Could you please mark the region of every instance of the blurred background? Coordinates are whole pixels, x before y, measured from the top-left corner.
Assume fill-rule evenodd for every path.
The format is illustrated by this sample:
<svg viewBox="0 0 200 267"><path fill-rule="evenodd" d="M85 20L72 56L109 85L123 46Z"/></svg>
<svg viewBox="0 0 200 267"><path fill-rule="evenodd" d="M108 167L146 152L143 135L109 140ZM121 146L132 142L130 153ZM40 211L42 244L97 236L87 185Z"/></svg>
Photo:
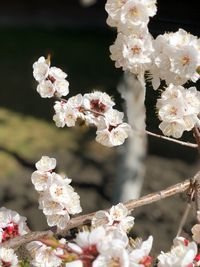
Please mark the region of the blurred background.
<svg viewBox="0 0 200 267"><path fill-rule="evenodd" d="M34 190L30 180L31 173L35 170L34 164L44 155L55 157L58 163L58 170L65 173L73 180L73 184L80 195L84 213L110 207L115 186L119 161L119 148L106 148L94 142L95 130L84 127L65 128L61 129L56 127L52 121L53 111L53 100L40 98L36 90L36 83L32 76L32 65L40 56L52 53L52 65L62 68L67 73L70 84L70 96L80 93L90 92L95 89L105 91L114 97L118 108L122 110L123 106L123 101L116 89L118 84L122 78L123 72L115 67L109 56L109 47L114 41L117 33L106 25L105 0L98 0L93 6L83 7L78 0L28 0L0 1L0 128L0 205L17 211L28 218L29 225L31 229L43 230L47 227L45 217L38 209L37 194ZM148 152L145 160L146 172L142 195L159 190L193 176L199 168L199 160L196 150L150 137L148 141ZM136 223L133 235L145 238L151 233L156 237L155 250L161 246L163 250L167 249L176 233L180 218L185 208L185 197L177 196L152 205L137 209L133 214L136 218ZM151 20L149 26L150 31L154 37L166 31L176 31L181 27L195 35L200 36L200 28L199 11L195 0L187 1L179 0L175 2L171 0L165 1L158 0L158 14ZM147 130L159 133L158 126L159 122L155 113L155 103L159 93L147 88L146 106L147 110ZM183 139L194 142L192 133L184 135ZM194 219L192 213L185 229L186 233Z"/></svg>

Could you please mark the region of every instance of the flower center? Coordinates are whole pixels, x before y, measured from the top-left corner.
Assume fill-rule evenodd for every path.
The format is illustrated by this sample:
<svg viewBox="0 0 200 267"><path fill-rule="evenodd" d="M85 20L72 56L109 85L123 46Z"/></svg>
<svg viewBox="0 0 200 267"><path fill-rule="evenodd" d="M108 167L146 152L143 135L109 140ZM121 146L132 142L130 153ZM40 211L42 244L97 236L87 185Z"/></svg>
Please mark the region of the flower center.
<svg viewBox="0 0 200 267"><path fill-rule="evenodd" d="M184 56L182 59L182 65L184 66L189 64L190 63L190 59L189 56Z"/></svg>
<svg viewBox="0 0 200 267"><path fill-rule="evenodd" d="M47 79L51 81L53 83L57 80L52 76L48 75Z"/></svg>
<svg viewBox="0 0 200 267"><path fill-rule="evenodd" d="M67 114L66 119L72 120L73 119L73 115L71 114Z"/></svg>
<svg viewBox="0 0 200 267"><path fill-rule="evenodd" d="M109 124L108 131L111 132L114 128L115 130L116 126L110 125Z"/></svg>
<svg viewBox="0 0 200 267"><path fill-rule="evenodd" d="M104 113L106 108L106 105L99 101L101 100L97 99L94 99L96 100L91 100L90 103L90 108L95 111Z"/></svg>
<svg viewBox="0 0 200 267"><path fill-rule="evenodd" d="M139 54L141 52L141 48L137 46L135 46L132 48L131 49L134 55L135 54Z"/></svg>
<svg viewBox="0 0 200 267"><path fill-rule="evenodd" d="M87 255L91 255L97 257L99 253L98 253L96 245L94 244L95 245L91 245L83 249L83 254Z"/></svg>
<svg viewBox="0 0 200 267"><path fill-rule="evenodd" d="M8 240L17 236L19 236L19 234L18 225L14 223L11 222L8 227L3 228L2 241L3 242Z"/></svg>
<svg viewBox="0 0 200 267"><path fill-rule="evenodd" d="M61 187L57 187L55 191L55 193L58 197L59 196L63 194L63 188Z"/></svg>
<svg viewBox="0 0 200 267"><path fill-rule="evenodd" d="M170 115L177 115L177 108L176 107L172 107L170 110Z"/></svg>
<svg viewBox="0 0 200 267"><path fill-rule="evenodd" d="M120 258L112 258L109 263L108 266L111 267L121 267L121 265L119 259Z"/></svg>
<svg viewBox="0 0 200 267"><path fill-rule="evenodd" d="M139 263L144 265L146 267L150 267L152 262L152 257L150 256L145 256Z"/></svg>
<svg viewBox="0 0 200 267"><path fill-rule="evenodd" d="M139 15L139 12L136 6L135 6L131 8L130 11L130 15L136 17Z"/></svg>

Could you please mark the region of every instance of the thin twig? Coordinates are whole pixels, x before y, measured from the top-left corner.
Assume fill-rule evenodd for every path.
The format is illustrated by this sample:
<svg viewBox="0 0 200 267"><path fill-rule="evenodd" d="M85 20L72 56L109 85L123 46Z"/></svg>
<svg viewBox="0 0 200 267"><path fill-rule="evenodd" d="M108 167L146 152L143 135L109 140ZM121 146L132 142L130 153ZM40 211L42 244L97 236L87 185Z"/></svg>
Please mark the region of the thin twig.
<svg viewBox="0 0 200 267"><path fill-rule="evenodd" d="M22 236L19 236L9 240L1 244L0 243L0 248L2 247L13 248L15 249L19 247L24 244L31 242L31 241L40 240L40 239L45 237L46 236L52 236L53 234L54 233L50 230L46 230L48 231L44 231L30 232Z"/></svg>
<svg viewBox="0 0 200 267"><path fill-rule="evenodd" d="M182 232L184 226L188 217L189 213L191 209L191 203L187 203L187 205L184 212L179 225L177 233L177 237L178 235L179 237Z"/></svg>
<svg viewBox="0 0 200 267"><path fill-rule="evenodd" d="M200 203L200 172L199 172L191 179L191 183L189 195L189 202L188 202L182 217L180 222L177 234L178 237L180 235L182 231L187 219L192 205L192 201L195 200L196 212L196 217L199 224Z"/></svg>
<svg viewBox="0 0 200 267"><path fill-rule="evenodd" d="M185 180L185 181L174 185L166 188L166 189L153 193L147 195L142 197L137 200L131 200L125 203L125 205L129 211L131 211L136 208L142 206L150 204L154 202L156 202L174 195L186 191L190 186L190 179Z"/></svg>
<svg viewBox="0 0 200 267"><path fill-rule="evenodd" d="M196 183L196 174L190 181L190 186L187 194L188 196L188 202L186 206L185 210L180 221L179 228L178 226L177 236L180 236L181 232L182 234L183 228L186 222L189 215L190 209L191 211L192 202L195 198L195 194L196 188L195 189Z"/></svg>
<svg viewBox="0 0 200 267"><path fill-rule="evenodd" d="M186 142L174 139L174 138L167 137L162 135L156 134L146 130L146 132L145 130L146 134L159 138L169 141L182 145L187 146L193 148L198 148L198 144L190 143L191 142Z"/></svg>
<svg viewBox="0 0 200 267"><path fill-rule="evenodd" d="M190 179L189 179L177 184L169 187L163 190L153 193L147 195L140 198L136 200L131 200L127 202L124 204L130 212L134 209L138 207L150 204L179 193L181 193L189 189L190 185ZM15 248L21 246L21 245L32 241L41 239L43 237L50 235L52 235L54 231L52 232L53 228L52 228L47 231L41 232L32 232L27 234L23 236L14 238L0 245L0 249L2 247L6 247ZM95 213L96 212L76 217L71 219L66 229L62 231L57 231L57 233L56 234L65 236L68 232L71 229L76 228L82 225L90 223L92 219L95 214Z"/></svg>
<svg viewBox="0 0 200 267"><path fill-rule="evenodd" d="M200 134L197 128L198 127L194 127L194 136L196 130L196 136L194 137L198 136L199 143L195 144L194 143L186 142L174 139L174 138L167 137L159 134L153 133L149 131L145 130L145 133L152 136L169 141L182 145L187 146L193 148L198 148L198 146L200 151ZM105 117L105 115L103 113L95 111L90 109L85 109L83 106L82 108L82 112L90 112L97 116L100 116ZM67 102L67 100L56 96L54 98L57 100L65 102ZM142 133L142 131L137 129L133 129L135 130ZM197 138L196 139L197 141Z"/></svg>

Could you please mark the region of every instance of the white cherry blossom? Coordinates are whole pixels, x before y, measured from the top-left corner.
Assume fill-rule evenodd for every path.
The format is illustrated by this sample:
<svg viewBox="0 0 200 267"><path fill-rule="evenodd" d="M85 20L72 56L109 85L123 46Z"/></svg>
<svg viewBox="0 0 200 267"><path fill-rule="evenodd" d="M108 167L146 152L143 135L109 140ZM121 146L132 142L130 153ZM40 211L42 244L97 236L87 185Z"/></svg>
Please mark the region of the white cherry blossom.
<svg viewBox="0 0 200 267"><path fill-rule="evenodd" d="M113 109L112 109L105 113L105 118L101 118L101 121L99 122L96 134L97 134L96 139L97 142L101 143L101 144L109 147L116 146L123 144L125 140L129 135L131 131L131 128L129 124L125 123L123 123L123 118L124 114L123 113Z"/></svg>
<svg viewBox="0 0 200 267"><path fill-rule="evenodd" d="M64 80L56 80L54 84L54 87L56 92L56 96L60 97L68 95L69 91L69 82L67 80L63 79Z"/></svg>
<svg viewBox="0 0 200 267"><path fill-rule="evenodd" d="M34 171L31 176L31 180L34 185L36 190L39 191L45 191L47 188L47 182L49 178L52 174L50 172Z"/></svg>
<svg viewBox="0 0 200 267"><path fill-rule="evenodd" d="M200 224L197 224L193 226L191 230L191 231L193 235L192 237L194 241L198 243L199 245L200 241Z"/></svg>
<svg viewBox="0 0 200 267"><path fill-rule="evenodd" d="M100 129L102 130L97 130L96 135L97 133L96 140L97 142L105 146L109 147L122 145L129 134L131 130L131 126L126 123L122 123L122 124L113 127L111 124L110 128Z"/></svg>
<svg viewBox="0 0 200 267"><path fill-rule="evenodd" d="M109 16L108 15L107 24L110 25L112 27L116 27L118 26L120 22L120 18L121 10L122 6L128 1L126 0L107 0L105 7L106 10Z"/></svg>
<svg viewBox="0 0 200 267"><path fill-rule="evenodd" d="M18 258L13 249L6 248L2 247L1 249L0 247L0 267L7 267L7 266L11 267L15 267L19 266L18 263Z"/></svg>
<svg viewBox="0 0 200 267"><path fill-rule="evenodd" d="M162 94L160 100L159 98L157 102L158 114L161 121L162 121L159 127L166 136L172 136L176 138L180 138L184 131L190 131L194 126L199 124L199 118L198 116L200 112L200 94L195 87L191 87L187 89L181 86L175 86L171 83L165 90Z"/></svg>
<svg viewBox="0 0 200 267"><path fill-rule="evenodd" d="M72 180L66 177L64 177L54 172L50 172L52 167L52 171L56 166L56 161L54 158L50 158L45 156L44 155L40 161L38 161L38 164L42 163L42 159L47 158L51 161L50 165L46 167L49 171L34 171L31 177L32 182L34 185L36 190L39 191L46 191L52 181L58 181L56 182L62 181L65 185L69 185L70 184ZM44 168L45 168L45 166L43 166ZM52 166L51 164L52 163Z"/></svg>
<svg viewBox="0 0 200 267"><path fill-rule="evenodd" d="M126 248L128 244L128 239L127 235L122 233L122 232L116 230L114 231L108 232L106 236L102 241L97 244L97 248L99 252L99 255L93 263L93 267L99 267L103 266L107 267L111 266L115 266L115 264L118 264L118 266L125 267L129 267L129 257L128 252Z"/></svg>
<svg viewBox="0 0 200 267"><path fill-rule="evenodd" d="M136 30L140 30L141 27L145 27L147 25L150 16L154 16L157 10L156 5L156 1L154 0L108 0L105 6L105 8L108 14L107 24L111 26L112 27L117 27L119 32L120 31L126 32L128 28L129 29L136 32Z"/></svg>
<svg viewBox="0 0 200 267"><path fill-rule="evenodd" d="M51 227L53 226L57 226L59 229L64 230L67 226L70 220L70 217L68 212L67 211L65 215L53 214L55 215L48 215L46 216L47 220L47 224Z"/></svg>
<svg viewBox="0 0 200 267"><path fill-rule="evenodd" d="M87 94L84 95L83 101L83 105L86 110L88 109L94 111L94 112L98 112L103 114L104 113L109 109L115 105L115 104L111 97L107 94L103 92L97 91L95 91L95 92Z"/></svg>
<svg viewBox="0 0 200 267"><path fill-rule="evenodd" d="M37 82L39 83L37 87L37 91L43 99L44 98L50 98L55 96L59 97L66 96L69 92L69 82L66 80L67 74L60 69L61 68L54 67L50 67L50 59L45 59L44 57L40 57L37 62L36 61L33 65L33 75Z"/></svg>
<svg viewBox="0 0 200 267"><path fill-rule="evenodd" d="M110 244L109 250L104 254L100 254L93 263L92 267L107 267L114 266L127 267L131 266L129 264L129 259L127 250L121 246L116 243L116 240L112 240L114 241Z"/></svg>
<svg viewBox="0 0 200 267"><path fill-rule="evenodd" d="M48 172L54 170L56 166L56 160L55 158L51 158L47 156L42 156L42 157L35 165L38 171L44 172Z"/></svg>
<svg viewBox="0 0 200 267"><path fill-rule="evenodd" d="M26 218L22 216L21 216L16 212L11 210L4 207L0 208L0 243L1 243L15 237L24 235L25 234L28 232L28 228L26 224Z"/></svg>
<svg viewBox="0 0 200 267"><path fill-rule="evenodd" d="M66 178L68 177L63 178L63 177L55 173L54 173L48 181L47 187L48 185L48 191L50 195L51 199L59 203L65 203L67 199L67 202L69 197L68 194L68 190L72 190L74 189L70 186L68 185L71 183L71 179Z"/></svg>
<svg viewBox="0 0 200 267"><path fill-rule="evenodd" d="M159 127L162 131L165 136L171 136L175 138L180 138L185 130L185 124L183 120L177 120L173 122L161 122L159 126Z"/></svg>
<svg viewBox="0 0 200 267"><path fill-rule="evenodd" d="M51 78L55 79L55 81L57 80L61 81L67 77L67 74L64 72L59 68L55 67L51 67L49 70L48 76L49 75L51 80Z"/></svg>
<svg viewBox="0 0 200 267"><path fill-rule="evenodd" d="M108 211L98 211L95 215L92 220L92 224L94 227L101 226L99 225L113 229L117 228L118 229L121 231L127 231L134 226L134 217L130 216L128 216L129 213L127 208L121 203L111 207L111 209Z"/></svg>
<svg viewBox="0 0 200 267"><path fill-rule="evenodd" d="M154 79L158 79L165 80L168 85L172 83L175 85L181 85L185 84L189 80L196 82L200 76L197 70L200 64L200 60L199 39L183 30L179 29L176 33L166 33L163 35L159 35L153 42L155 50L152 61L156 64L151 66L150 71L152 75L154 89L158 89L159 83L155 82Z"/></svg>
<svg viewBox="0 0 200 267"><path fill-rule="evenodd" d="M83 103L83 96L81 94L77 94L77 95L70 97L67 102L71 107L78 110L82 107Z"/></svg>
<svg viewBox="0 0 200 267"><path fill-rule="evenodd" d="M166 253L162 252L161 253L158 257L159 262L158 263L158 267L184 267L193 266L193 261L197 253L197 244L196 246L195 242L190 242L187 240L181 237L179 237L174 240L174 245L171 250L171 251Z"/></svg>
<svg viewBox="0 0 200 267"><path fill-rule="evenodd" d="M82 248L83 249L85 249L93 245L97 245L98 244L105 238L106 234L106 230L102 227L98 227L94 229L90 232L88 231L83 231L78 233L75 240L76 244Z"/></svg>
<svg viewBox="0 0 200 267"><path fill-rule="evenodd" d="M54 114L53 119L55 122L57 127L64 127L65 125L69 127L74 127L78 118L84 119L84 114L85 113L81 112L82 106L83 98L81 94L79 94L77 95L72 97L67 100L67 102L61 101L56 101L55 106L54 104L55 116Z"/></svg>
<svg viewBox="0 0 200 267"><path fill-rule="evenodd" d="M37 91L43 99L44 98L49 98L53 97L56 91L55 87L54 86L51 81L47 80L43 80L37 87Z"/></svg>
<svg viewBox="0 0 200 267"><path fill-rule="evenodd" d="M61 204L52 200L52 199L48 197L50 196L46 196L42 194L39 199L39 209L42 209L44 214L47 216L52 215L58 214L63 215L68 214L68 211L66 210L64 210L64 206Z"/></svg>
<svg viewBox="0 0 200 267"><path fill-rule="evenodd" d="M130 267L135 267L150 266L150 265L152 261L152 257L149 256L149 254L151 250L153 242L153 238L152 236L148 236L150 237L146 240L142 242L142 241L138 243L134 249L130 252L129 257L130 263Z"/></svg>
<svg viewBox="0 0 200 267"><path fill-rule="evenodd" d="M49 65L44 57L40 57L33 65L33 75L36 80L36 81L41 82L47 78L49 70Z"/></svg>
<svg viewBox="0 0 200 267"><path fill-rule="evenodd" d="M107 94L99 91L95 91L95 92L83 95L83 107L85 111L86 117L85 117L87 122L91 124L94 123L94 124L98 124L98 119L115 105L115 104L111 97Z"/></svg>
<svg viewBox="0 0 200 267"><path fill-rule="evenodd" d="M133 29L135 33L138 30L140 30L140 28L145 28L149 20L148 8L142 3L145 1L135 0L128 0L121 8L120 13L120 22L118 25L118 27L119 31L123 31L124 32L128 30L126 29Z"/></svg>
<svg viewBox="0 0 200 267"><path fill-rule="evenodd" d="M64 127L65 125L69 127L71 127L75 126L78 115L75 109L71 108L67 103L66 106L64 110L64 112L60 112L56 113L53 117L53 119L55 122L57 127Z"/></svg>
<svg viewBox="0 0 200 267"><path fill-rule="evenodd" d="M154 49L152 45L152 38L150 34L146 31L141 32L143 33L136 34L132 34L126 35L122 33L118 33L117 38L114 44L110 46L111 58L114 62L115 60L115 65L117 68L122 67L123 71L128 70L133 73L137 75L145 74L144 73L145 71L149 69L152 62L152 54L154 51Z"/></svg>
<svg viewBox="0 0 200 267"><path fill-rule="evenodd" d="M49 247L39 241L32 241L34 242L30 242L26 247L29 252L30 253L32 258L33 258L31 262L32 266L37 267L58 267L60 266L62 262L61 258L58 256L63 254L63 250L59 248L57 249L52 249L52 247Z"/></svg>

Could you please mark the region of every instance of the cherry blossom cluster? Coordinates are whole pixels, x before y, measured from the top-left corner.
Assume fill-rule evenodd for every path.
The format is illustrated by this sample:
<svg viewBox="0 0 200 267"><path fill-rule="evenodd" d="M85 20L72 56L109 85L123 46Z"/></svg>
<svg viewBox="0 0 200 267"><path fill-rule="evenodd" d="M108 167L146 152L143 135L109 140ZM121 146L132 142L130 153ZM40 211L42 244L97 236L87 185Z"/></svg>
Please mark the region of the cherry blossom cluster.
<svg viewBox="0 0 200 267"><path fill-rule="evenodd" d="M78 119L83 121L89 125L93 125L97 127L96 135L96 141L107 147L117 146L123 144L125 140L128 136L131 130L131 128L129 124L123 122L124 113L112 108L115 103L114 103L110 96L104 93L97 91L95 92L83 95L79 94L70 98L69 98L67 102L61 100L56 102L54 108L56 112L53 119L58 127L64 127L66 124L68 127L75 126L75 124Z"/></svg>
<svg viewBox="0 0 200 267"><path fill-rule="evenodd" d="M123 122L124 113L112 108L115 104L111 97L108 94L98 91L92 93L88 93L83 95L79 94L75 96L71 97L66 100L61 98L60 100L55 102L54 108L55 112L53 119L58 127L62 127L66 126L70 127L74 126L78 120L84 121L87 125L91 125L97 127L96 137L96 141L107 147L117 146L123 144L125 140L131 132L131 128L129 124ZM36 80L40 82L37 88L37 90L42 97L58 97L67 95L69 91L68 88L68 82L65 80L66 74L59 69L54 67L49 67L48 60L41 56L33 65L33 74Z"/></svg>
<svg viewBox="0 0 200 267"><path fill-rule="evenodd" d="M137 75L139 78L144 77L145 72L148 72L154 89L158 89L162 80L164 80L167 86L166 90L158 101L157 105L159 117L162 121L159 127L165 135L180 138L184 131L190 131L195 125L199 126L199 120L198 116L200 111L199 95L194 86L186 90L181 86L188 81L196 82L200 76L200 39L192 35L181 29L174 33L167 33L160 35L154 40L148 30L149 17L156 15L156 1L152 0L108 0L105 6L108 16L107 22L111 26L117 27L118 33L115 43L110 47L111 55L111 59L115 61L116 68L122 67L125 72L127 70Z"/></svg>
<svg viewBox="0 0 200 267"><path fill-rule="evenodd" d="M155 90L160 86L160 80L164 80L168 86L171 82L175 85L182 85L189 81L195 82L199 79L200 53L199 47L200 45L200 40L196 37L182 29L180 29L174 33L166 33L157 37L153 42L154 49L153 62L154 63L150 69L150 71L152 74L152 84Z"/></svg>
<svg viewBox="0 0 200 267"><path fill-rule="evenodd" d="M135 239L129 239L126 233L116 228L105 227L105 225L90 229L86 229L78 233L75 239L68 242L63 238L59 241L52 238L32 242L27 245L27 248L33 258L31 262L32 265L38 267L57 267L61 266L70 267L108 267L112 266L125 267L150 267L154 266L161 267L193 267L200 266L200 256L197 245L193 240L192 242L182 237L175 237L171 250L165 253L161 252L155 260L157 264L154 263L153 257L149 256L152 247L153 239L151 235L147 240L143 241L139 238ZM199 232L198 230L198 236L200 236Z"/></svg>
<svg viewBox="0 0 200 267"><path fill-rule="evenodd" d="M157 10L156 4L156 0L107 0L107 2L105 6L106 12L107 10L108 16L107 23L112 27L117 27L118 31L121 32L127 32L129 31L134 32L132 31L137 32L141 30L145 30L147 25L149 21L149 17L151 17L155 15Z"/></svg>
<svg viewBox="0 0 200 267"><path fill-rule="evenodd" d="M108 16L107 23L112 27L117 27L118 33L115 43L110 47L111 59L115 61L115 65L117 68L122 67L123 70L128 70L133 73L139 75L144 75L144 71L150 71L153 88L156 89L160 86L160 80L165 80L168 86L171 82L176 85L183 85L189 80L195 82L199 79L200 55L199 44L200 46L200 39L180 28L176 33L166 33L154 39L149 32L148 27L149 17L155 16L157 9L155 0L108 0L105 6Z"/></svg>
<svg viewBox="0 0 200 267"><path fill-rule="evenodd" d="M151 250L153 241L153 237L149 236L147 240L143 241L139 238L133 239L128 237L128 233L132 228L134 224L134 217L130 216L126 207L121 202L118 205L114 206L108 211L98 211L94 216L92 220L92 225L91 229L85 228L77 234L75 239L68 241L64 239L57 240L52 237L32 242L27 245L27 248L32 257L31 265L37 267L57 267L61 266L70 267L108 267L112 266L125 267L149 267L153 266L162 267L191 267L200 266L200 256L196 242L187 240L186 238L180 237L176 237L173 242L173 245L170 251L165 253L161 252L157 259L153 259L149 254ZM199 224L192 227L193 239L199 243L200 241L200 230Z"/></svg>
<svg viewBox="0 0 200 267"><path fill-rule="evenodd" d="M180 138L184 131L189 131L196 125L200 126L200 120L198 116L200 113L200 92L197 91L196 87L191 87L186 89L182 86L176 86L172 84L165 88L165 91L162 92L161 97L157 102L158 113L159 117L162 121L159 127L166 136L172 136L176 138Z"/></svg>
<svg viewBox="0 0 200 267"><path fill-rule="evenodd" d="M67 76L67 74L63 72L60 68L54 67L50 67L50 60L49 58L45 59L44 57L40 57L37 62L36 61L33 65L33 75L36 81L38 82L37 91L43 99L44 98L50 98L54 96L63 97L61 96L66 96L69 92L69 82L65 79Z"/></svg>
<svg viewBox="0 0 200 267"><path fill-rule="evenodd" d="M37 170L32 173L31 180L39 194L39 209L42 209L47 218L47 222L49 226L54 226L55 224L58 228L63 229L66 227L70 219L70 214L74 215L82 211L80 204L80 199L79 195L75 192L73 188L70 184L71 183L71 179L62 176L52 171L56 168L56 161L54 158L50 158L44 155L36 164Z"/></svg>
<svg viewBox="0 0 200 267"><path fill-rule="evenodd" d="M149 21L149 17L155 16L157 10L156 5L156 0L108 0L105 6L108 16L107 23L112 27L117 27L118 34L115 42L110 48L111 55L111 59L115 61L115 65L117 68L121 67L125 70L128 70L133 73L137 75L143 75L146 70L149 70L152 62L152 55L154 51L152 41L152 37L149 32L147 26Z"/></svg>
<svg viewBox="0 0 200 267"><path fill-rule="evenodd" d="M99 212L95 216L93 220L93 226L90 230L86 229L78 233L75 239L68 242L62 238L60 241L53 239L44 240L39 242L35 241L28 244L27 248L33 258L31 262L33 266L44 267L48 266L53 267L63 266L68 267L108 267L112 266L133 267L149 267L152 262L152 257L148 255L152 246L153 239L151 235L147 240L143 241L140 239L135 240L129 239L125 230L133 226L134 218L128 215L128 211L124 205L120 203L102 216L99 216ZM128 227L121 227L122 225L126 226L128 222ZM104 224L105 220L110 222Z"/></svg>
<svg viewBox="0 0 200 267"><path fill-rule="evenodd" d="M147 240L143 241L139 238L133 239L128 237L128 233L132 228L134 224L134 217L130 216L126 207L121 203L118 204L107 211L98 211L94 216L92 220L92 225L91 229L85 228L78 232L75 238L69 241L63 238L59 240L53 237L48 237L28 243L26 247L32 258L30 262L31 266L40 267L106 267L114 266L123 267L150 267L154 266L161 267L195 267L200 266L200 256L197 245L200 243L200 224L196 224L192 229L194 242L182 237L175 237L171 250L165 253L162 251L155 260L149 254L152 247L153 237L149 236ZM0 267L19 267L19 260L13 249L0 247ZM1 208L0 216L2 224L7 225L6 222L11 221L16 224L21 225L19 229L25 229L25 218L16 213L5 208ZM41 161L37 163L44 171L49 166L55 165L55 160L47 159L43 158L44 164ZM5 239L8 240L17 236L12 234ZM21 235L27 233L26 230L20 232Z"/></svg>

